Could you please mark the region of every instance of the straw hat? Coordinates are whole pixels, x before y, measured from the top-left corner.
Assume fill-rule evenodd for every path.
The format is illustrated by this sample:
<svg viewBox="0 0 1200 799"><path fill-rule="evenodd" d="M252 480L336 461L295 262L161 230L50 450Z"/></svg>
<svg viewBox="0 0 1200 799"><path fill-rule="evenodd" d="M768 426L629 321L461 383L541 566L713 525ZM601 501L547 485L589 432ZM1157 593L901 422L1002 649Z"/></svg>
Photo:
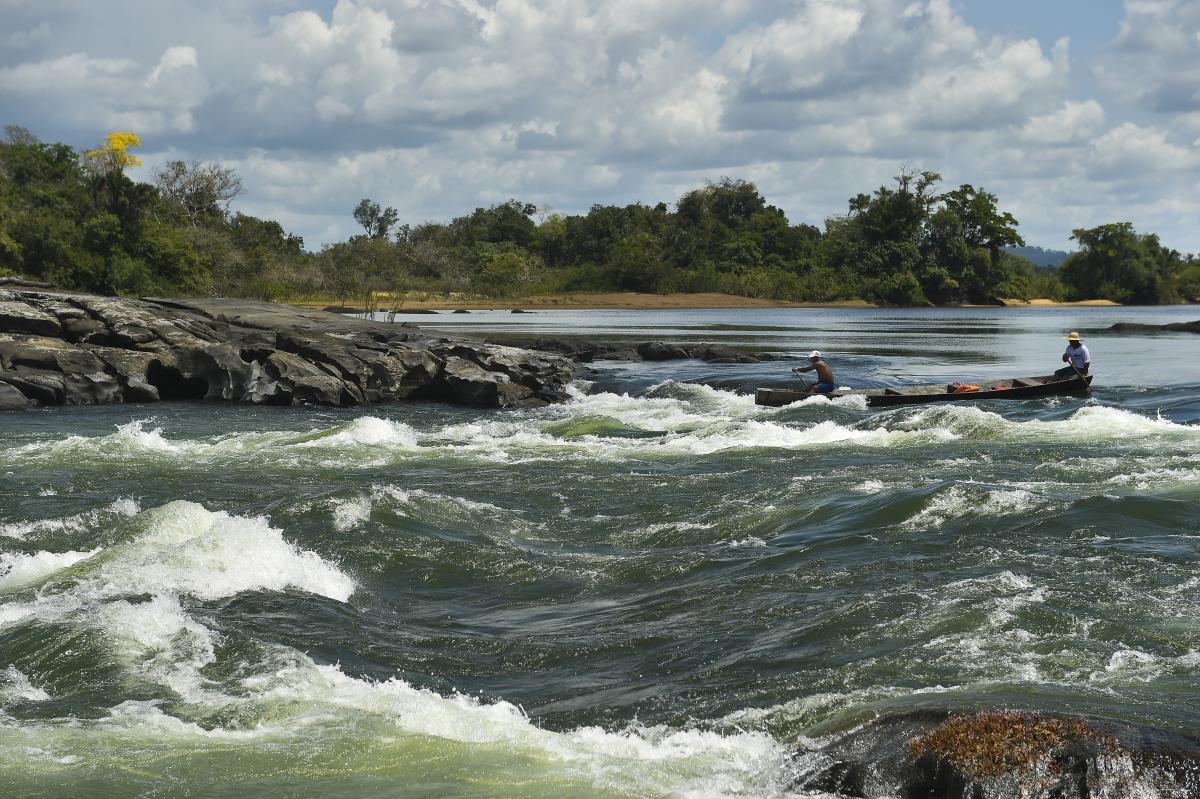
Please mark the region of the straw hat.
<svg viewBox="0 0 1200 799"><path fill-rule="evenodd" d="M1071 341L1081 341L1081 339L1078 332L1072 330L1068 335L1066 340Z"/></svg>

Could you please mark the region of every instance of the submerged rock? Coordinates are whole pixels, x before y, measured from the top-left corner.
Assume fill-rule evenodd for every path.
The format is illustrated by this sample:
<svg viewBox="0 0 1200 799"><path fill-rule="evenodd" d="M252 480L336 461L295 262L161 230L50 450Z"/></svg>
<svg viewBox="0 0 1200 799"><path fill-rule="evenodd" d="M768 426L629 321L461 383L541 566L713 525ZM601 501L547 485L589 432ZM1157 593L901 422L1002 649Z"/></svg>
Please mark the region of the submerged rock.
<svg viewBox="0 0 1200 799"><path fill-rule="evenodd" d="M37 405L149 402L174 399L204 399L257 404L315 404L340 406L401 400L430 400L503 407L533 407L563 400L575 369L566 358L509 347L436 337L411 327L256 301L233 299L124 299L66 292L0 289L0 409L17 409Z"/></svg>
<svg viewBox="0 0 1200 799"><path fill-rule="evenodd" d="M800 773L795 788L866 799L900 796L909 799L1095 799L1144 795L1182 799L1200 796L1200 742L1149 728L1112 721L1033 712L1000 710L959 716L937 711L919 711L880 717L816 749L801 750L797 758Z"/></svg>

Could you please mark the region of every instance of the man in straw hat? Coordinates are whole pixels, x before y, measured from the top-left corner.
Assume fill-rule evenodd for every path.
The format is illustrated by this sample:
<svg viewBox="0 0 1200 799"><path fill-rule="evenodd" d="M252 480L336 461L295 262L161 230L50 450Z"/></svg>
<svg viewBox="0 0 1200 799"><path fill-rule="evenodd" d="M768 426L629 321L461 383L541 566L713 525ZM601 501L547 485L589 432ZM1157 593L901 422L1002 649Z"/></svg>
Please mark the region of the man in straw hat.
<svg viewBox="0 0 1200 799"><path fill-rule="evenodd" d="M1078 375L1087 375L1090 367L1090 353L1082 341L1077 331L1071 331L1067 338L1068 345L1062 357L1062 361L1068 363L1067 367L1057 370L1054 374L1057 379L1066 379Z"/></svg>

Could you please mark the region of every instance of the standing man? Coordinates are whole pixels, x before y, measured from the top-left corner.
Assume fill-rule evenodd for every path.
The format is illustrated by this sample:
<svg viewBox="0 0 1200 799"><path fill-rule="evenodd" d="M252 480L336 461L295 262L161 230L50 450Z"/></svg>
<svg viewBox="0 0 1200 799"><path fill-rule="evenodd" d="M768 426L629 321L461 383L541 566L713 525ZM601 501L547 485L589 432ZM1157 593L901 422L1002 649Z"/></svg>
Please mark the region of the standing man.
<svg viewBox="0 0 1200 799"><path fill-rule="evenodd" d="M797 374L813 371L817 373L818 382L810 391L814 393L832 393L835 389L835 382L831 368L823 361L820 351L814 350L809 355L810 365L803 367L795 367L792 371Z"/></svg>
<svg viewBox="0 0 1200 799"><path fill-rule="evenodd" d="M1076 376L1076 373L1087 376L1090 366L1090 354L1087 348L1082 342L1078 332L1073 331L1067 336L1068 345L1062 357L1062 361L1068 363L1069 365L1056 371L1053 375L1058 379L1065 379Z"/></svg>

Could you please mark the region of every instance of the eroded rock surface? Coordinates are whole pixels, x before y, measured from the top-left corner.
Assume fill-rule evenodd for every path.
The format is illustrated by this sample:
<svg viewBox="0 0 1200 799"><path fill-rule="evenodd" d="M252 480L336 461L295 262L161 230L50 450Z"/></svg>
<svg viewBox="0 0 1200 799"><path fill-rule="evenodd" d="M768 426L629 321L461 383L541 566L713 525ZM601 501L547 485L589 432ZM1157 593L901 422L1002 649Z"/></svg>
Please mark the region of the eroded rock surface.
<svg viewBox="0 0 1200 799"><path fill-rule="evenodd" d="M223 299L125 299L59 291L0 288L0 409L19 409L33 405L86 404L191 399L282 405L315 404L340 406L406 400L430 400L503 407L533 407L563 400L575 368L566 358L511 347L445 338L416 328L251 300Z"/></svg>
<svg viewBox="0 0 1200 799"><path fill-rule="evenodd" d="M962 716L939 711L917 711L884 716L826 740L821 747L798 751L796 787L804 791L865 799L900 797L907 799L1106 799L1141 796L1188 799L1200 796L1200 742L1160 730L1110 720L1013 710L992 710Z"/></svg>

